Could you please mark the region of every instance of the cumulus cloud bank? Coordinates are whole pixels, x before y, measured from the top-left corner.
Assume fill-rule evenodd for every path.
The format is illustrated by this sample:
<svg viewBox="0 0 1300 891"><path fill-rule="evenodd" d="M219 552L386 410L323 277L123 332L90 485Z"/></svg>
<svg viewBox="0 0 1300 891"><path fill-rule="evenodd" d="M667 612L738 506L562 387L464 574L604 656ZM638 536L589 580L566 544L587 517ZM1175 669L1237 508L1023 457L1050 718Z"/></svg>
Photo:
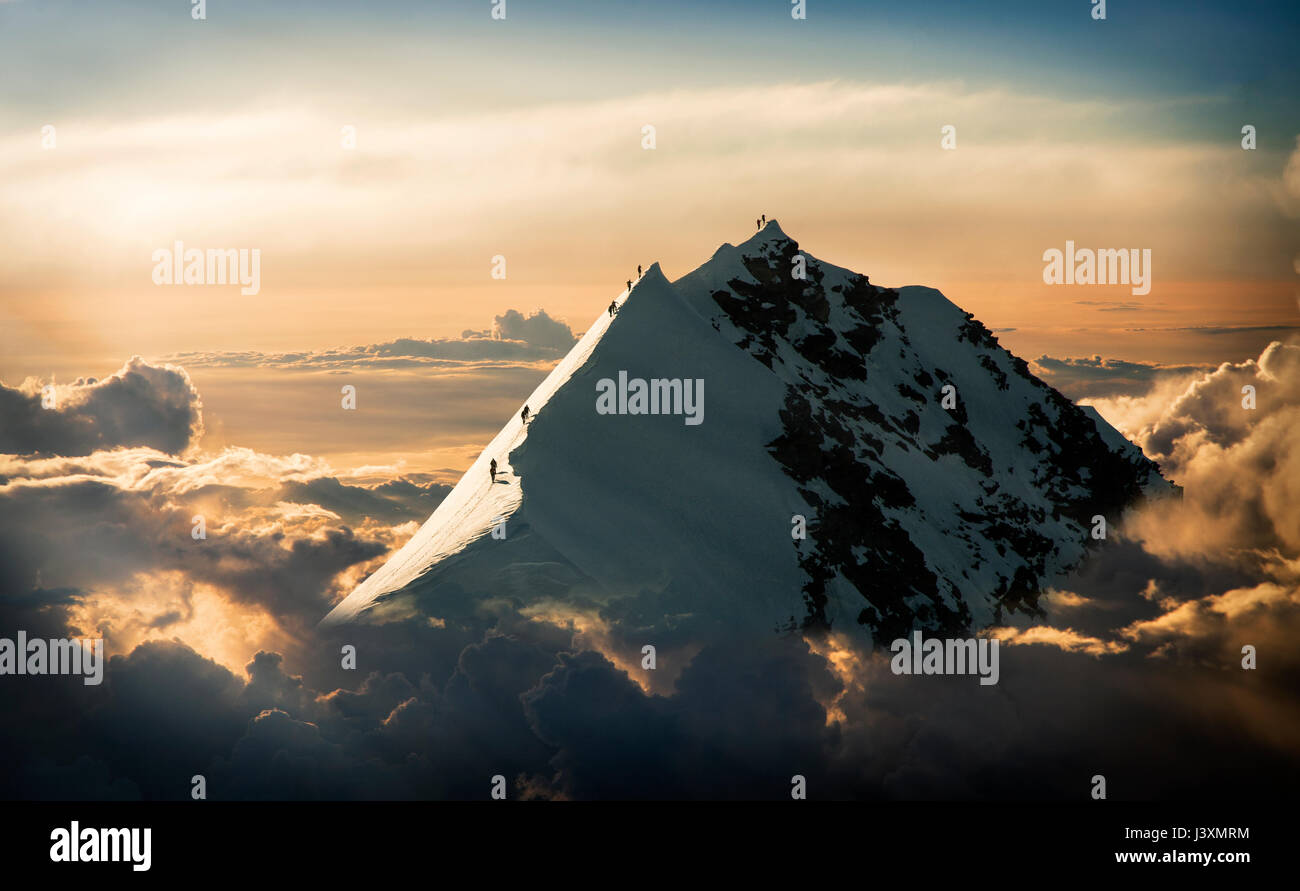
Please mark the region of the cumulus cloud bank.
<svg viewBox="0 0 1300 891"><path fill-rule="evenodd" d="M1031 363L1031 370L1040 378L1073 399L1122 395L1148 392L1158 381L1174 378L1183 378L1190 373L1209 369L1203 366L1169 365L1129 361L1098 356L1057 358L1042 355Z"/></svg>
<svg viewBox="0 0 1300 891"><path fill-rule="evenodd" d="M1257 360L1223 364L1210 373L1191 376L1145 396L1095 400L1095 407L1131 438L1187 490L1182 505L1157 507L1141 516L1134 530L1152 552L1189 559L1213 559L1262 567L1278 560L1300 559L1300 344L1271 343Z"/></svg>
<svg viewBox="0 0 1300 891"><path fill-rule="evenodd" d="M244 449L182 456L154 448L0 457L0 623L47 635L104 633L112 657L100 688L57 676L0 685L0 708L26 719L0 740L0 796L185 799L193 773L205 774L211 798L485 798L492 775L506 775L512 798L784 798L796 773L817 798L1082 798L1094 773L1105 773L1113 798L1211 794L1270 797L1286 791L1300 737L1300 713L1294 703L1300 663L1290 642L1300 626L1300 542L1296 538L1297 348L1276 343L1258 359L1166 382L1144 396L1098 400L1097 407L1160 460L1186 490L1185 499L1136 509L1094 559L1044 597L1041 621L982 631L1004 639L1000 684L985 688L964 677L893 676L886 651L862 649L846 635L739 637L728 632L726 614L679 591L639 591L602 601L549 566L521 567L513 585L491 592L448 589L391 622L316 629L323 612L414 530L447 490L405 479L366 487L308 455L270 456ZM657 645L662 675L647 681L638 658L645 642ZM1258 647L1260 669L1241 671L1241 646ZM1258 408L1241 409L1241 385L1257 386ZM207 540L190 537L194 514L208 517ZM356 648L357 671L341 665L344 644ZM550 585L540 606L530 583Z"/></svg>
<svg viewBox="0 0 1300 891"><path fill-rule="evenodd" d="M146 446L177 455L196 443L203 431L200 397L183 368L171 365L152 366L137 356L128 361L120 370L100 380L80 378L67 385L29 378L16 388L0 384L0 453L20 454L87 455L98 450L127 446Z"/></svg>
<svg viewBox="0 0 1300 891"><path fill-rule="evenodd" d="M554 350L561 354L567 353L576 340L567 324L550 317L543 309L526 317L516 310L510 309L505 314L495 317L495 331L501 339L521 341L540 348ZM464 336L469 337L474 333L467 331Z"/></svg>
<svg viewBox="0 0 1300 891"><path fill-rule="evenodd" d="M465 330L460 338L419 339L403 338L376 344L325 350L278 353L265 353L253 351L217 351L180 353L167 357L171 361L193 367L267 367L339 370L374 368L443 367L452 368L470 364L552 362L563 357L576 341L574 333L565 322L553 318L543 309L526 316L513 308L495 318L494 328L486 330Z"/></svg>

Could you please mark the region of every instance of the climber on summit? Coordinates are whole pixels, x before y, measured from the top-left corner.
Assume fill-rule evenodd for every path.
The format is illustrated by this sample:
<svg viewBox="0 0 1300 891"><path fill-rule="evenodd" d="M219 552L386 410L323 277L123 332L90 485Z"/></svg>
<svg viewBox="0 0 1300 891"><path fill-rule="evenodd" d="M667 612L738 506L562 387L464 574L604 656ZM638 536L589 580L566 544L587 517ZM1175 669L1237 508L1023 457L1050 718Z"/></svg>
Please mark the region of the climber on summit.
<svg viewBox="0 0 1300 891"><path fill-rule="evenodd" d="M764 226L766 222L766 218L764 213L761 217L761 222Z"/></svg>
<svg viewBox="0 0 1300 891"><path fill-rule="evenodd" d="M497 459L493 457L492 463L488 465L488 473L492 474L492 482L497 482Z"/></svg>
<svg viewBox="0 0 1300 891"><path fill-rule="evenodd" d="M638 273L637 271L638 280L642 275L642 267L639 263L638 268Z"/></svg>
<svg viewBox="0 0 1300 891"><path fill-rule="evenodd" d="M522 422L526 425L528 421L529 413L529 408L526 404L522 409L521 416Z"/></svg>
<svg viewBox="0 0 1300 891"><path fill-rule="evenodd" d="M756 229L760 229L761 231L762 225L761 220L756 218Z"/></svg>

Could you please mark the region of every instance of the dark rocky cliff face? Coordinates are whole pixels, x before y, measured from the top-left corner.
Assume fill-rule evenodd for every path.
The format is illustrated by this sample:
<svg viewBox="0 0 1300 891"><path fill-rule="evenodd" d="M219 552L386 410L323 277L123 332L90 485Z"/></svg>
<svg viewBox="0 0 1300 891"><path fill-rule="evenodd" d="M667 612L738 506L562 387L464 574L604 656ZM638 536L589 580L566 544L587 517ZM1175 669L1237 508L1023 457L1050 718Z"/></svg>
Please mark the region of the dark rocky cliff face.
<svg viewBox="0 0 1300 891"><path fill-rule="evenodd" d="M749 279L737 276L711 292L714 328L786 381L787 394L781 416L784 429L767 447L817 514L808 518L808 538L794 541L806 579L803 616L791 616L789 628L826 627L830 586L850 584L863 598L858 620L880 641L903 635L915 627L956 634L980 622L970 604L983 603L984 620L1000 621L1008 613L1038 613L1038 595L1050 580L1079 561L1092 541L1093 516L1115 523L1125 507L1144 493L1173 490L1137 449L1112 449L1088 414L1032 375L1026 363L1003 349L984 325L927 289L889 289L800 253L797 242L779 235L740 248ZM799 264L807 270L803 280L793 274ZM909 313L909 300L925 310Z"/></svg>

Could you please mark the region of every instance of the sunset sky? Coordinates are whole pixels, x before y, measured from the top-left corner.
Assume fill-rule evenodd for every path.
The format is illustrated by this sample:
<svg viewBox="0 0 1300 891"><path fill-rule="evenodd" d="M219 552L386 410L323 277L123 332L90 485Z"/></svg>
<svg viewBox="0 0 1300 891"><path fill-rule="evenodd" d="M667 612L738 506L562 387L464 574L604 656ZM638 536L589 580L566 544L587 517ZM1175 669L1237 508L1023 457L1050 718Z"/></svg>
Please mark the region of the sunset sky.
<svg viewBox="0 0 1300 891"><path fill-rule="evenodd" d="M0 736L0 797L188 797L176 778L207 770L224 797L479 797L501 751L538 798L692 794L734 751L782 764L792 750L826 771L822 786L860 797L1069 797L1103 760L1130 768L1125 796L1202 795L1205 764L1267 792L1300 751L1295 634L1300 622L1300 7L1295 2L1110 2L1103 22L1089 0L873 4L854 0L807 0L807 19L792 20L790 0L508 0L505 20L492 18L493 0L209 0L199 22L189 0L0 0L0 628L103 636L113 660L107 692L0 685L0 711L23 715L23 732ZM812 255L890 286L929 285L980 320L1040 378L1096 408L1184 490L1182 499L1142 505L1100 559L1043 594L1044 614L1007 629L1008 678L988 707L954 685L918 696L874 654L835 641L679 639L684 657L652 692L632 678L644 625L577 597L551 614L465 590L461 613L322 632L319 619L406 541L641 264L676 279L752 233L764 214ZM154 253L182 241L187 248L260 251L260 293L229 285L156 285ZM1066 246L1151 251L1152 286L1044 284L1044 254ZM622 770L627 740L646 740L645 772ZM618 758L590 747L594 726L614 727ZM1260 673L1236 670L1243 640L1261 648ZM339 670L343 642L365 652L364 671ZM42 386L55 383L58 410L41 406ZM699 628L727 628L699 604ZM356 387L357 411L340 410L346 385ZM191 537L194 516L206 516L210 538Z"/></svg>
<svg viewBox="0 0 1300 891"><path fill-rule="evenodd" d="M1027 359L1102 356L1149 363L1208 364L1251 356L1300 325L1300 160L1293 104L1300 77L1290 40L1297 13L1290 4L1111 5L1106 22L1092 21L1089 3L928 4L925 11L813 0L806 21L793 21L785 3L509 3L505 22L492 20L489 3L215 3L195 22L186 3L0 2L0 319L0 378L102 376L136 353L152 360L183 353L320 350L489 329L505 310L546 311L580 333L639 264L661 261L671 279L699 265L719 244L747 238L759 213L774 217L809 252L889 285L930 284L998 331L1004 344ZM1071 240L1080 246L1151 249L1154 285L1144 297L1123 286L1051 287L1042 284L1043 252ZM152 252L180 240L188 246L261 250L261 293L244 297L235 286L154 286ZM942 126L956 126L957 149L940 149ZM1257 127L1258 149L1241 149L1244 124ZM493 256L507 257L507 279L490 277ZM356 149L341 148L342 127L356 127ZM644 125L656 127L656 149L641 148ZM54 148L42 147L44 126L54 126ZM220 401L221 375L211 374L211 397Z"/></svg>

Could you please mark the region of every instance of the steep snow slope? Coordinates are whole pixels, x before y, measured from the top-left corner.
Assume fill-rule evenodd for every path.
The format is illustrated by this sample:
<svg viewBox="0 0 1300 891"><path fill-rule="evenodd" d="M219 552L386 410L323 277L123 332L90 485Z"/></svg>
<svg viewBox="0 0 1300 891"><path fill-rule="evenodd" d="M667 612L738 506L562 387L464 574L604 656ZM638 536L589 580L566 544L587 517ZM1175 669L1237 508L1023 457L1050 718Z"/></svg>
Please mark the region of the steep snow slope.
<svg viewBox="0 0 1300 891"><path fill-rule="evenodd" d="M413 608L439 616L465 596L533 603L566 598L634 612L650 624L683 615L761 629L827 624L890 637L914 626L953 630L999 621L1006 611L1034 612L1040 587L1082 558L1093 514L1114 521L1133 498L1171 488L1133 445L1029 374L1026 364L1002 350L989 332L932 288L876 288L866 277L811 258L773 222L747 242L721 247L705 265L671 285L655 264L622 300L616 319L604 313L528 400L536 418L526 427L514 416L416 536L327 616L331 622ZM598 381L629 377L703 381L703 424L687 425L681 415L598 414ZM808 517L808 539L791 538L793 516ZM486 465L495 456L503 479L491 485ZM488 533L504 517L504 539Z"/></svg>
<svg viewBox="0 0 1300 891"><path fill-rule="evenodd" d="M381 596L408 586L434 566L461 552L470 544L488 534L497 522L514 514L523 500L519 480L510 463L512 451L526 439L528 430L520 414L516 413L486 447L480 456L412 538L379 569L365 580L327 616L327 623L350 620ZM534 412L540 411L553 395L587 360L612 321L607 313L602 313L564 358L520 406L520 412L526 404ZM492 482L489 467L494 458L498 464L497 481ZM628 297L626 290L615 301L621 304Z"/></svg>
<svg viewBox="0 0 1300 891"><path fill-rule="evenodd" d="M435 610L440 587L477 588L485 595L538 599L557 587L582 582L604 596L660 594L688 613L695 598L734 602L739 618L770 628L790 616L790 595L803 581L789 546L790 515L807 510L764 446L780 432L781 385L747 357L725 343L667 282L656 263L623 297L615 319L603 312L572 351L526 401L536 414L526 427L514 416L410 543L333 610L327 621L343 621L382 604L382 596L400 589ZM703 423L688 426L683 415L600 415L594 410L599 379L617 380L621 370L629 377L703 380ZM488 462L495 455L507 482L489 483ZM507 517L504 539L489 535L497 517ZM786 556L776 574L770 557L775 548Z"/></svg>

